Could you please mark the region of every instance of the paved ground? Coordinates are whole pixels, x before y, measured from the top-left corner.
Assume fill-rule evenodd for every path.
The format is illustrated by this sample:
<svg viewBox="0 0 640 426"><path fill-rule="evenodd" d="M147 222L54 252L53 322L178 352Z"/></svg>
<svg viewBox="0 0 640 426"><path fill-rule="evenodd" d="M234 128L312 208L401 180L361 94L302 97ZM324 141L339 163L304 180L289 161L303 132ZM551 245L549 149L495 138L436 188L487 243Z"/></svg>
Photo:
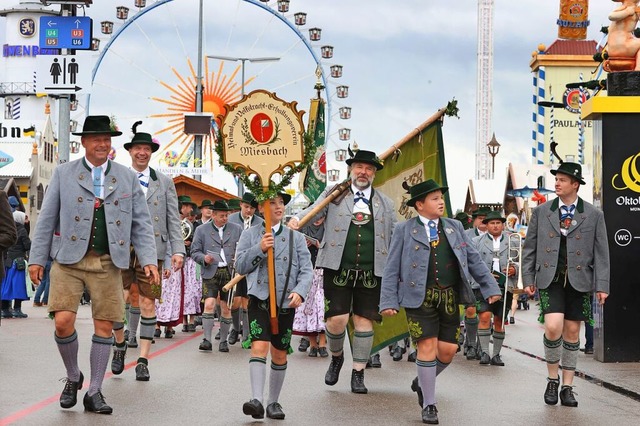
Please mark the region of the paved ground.
<svg viewBox="0 0 640 426"><path fill-rule="evenodd" d="M196 423L216 425L251 424L253 420L242 414L241 405L251 396L247 365L250 353L235 344L229 353L200 353L197 349L202 332L186 334L178 331L173 339L157 338L150 363L151 382L135 382L134 364L138 349L130 349L126 371L120 376L107 375L102 389L107 401L114 409L114 415L106 416L84 413L81 401L84 391L79 392L80 404L69 410L60 409L58 399L64 383L58 381L65 373L53 339L53 322L46 317L45 308L24 307L30 318L23 320L3 320L0 329L0 424L43 425L87 425L120 424L153 425ZM444 425L468 425L472 424L581 425L610 424L617 426L637 425L640 415L640 363L603 364L581 353L578 366L580 378L576 378L578 409L556 406L546 406L541 398L545 387L546 370L542 360L542 329L535 319L537 314L533 305L531 311L517 311L516 324L508 326L503 357L506 367L481 366L458 355L448 370L439 377L437 392L440 423ZM415 374L415 366L407 361L393 362L385 350L382 354L383 368L367 370L365 378L370 393L366 395L351 394L349 386L350 369L346 362L340 381L333 387L326 386L323 380L328 360L296 352L290 357L287 377L280 401L286 414L286 422L296 424L420 425L420 410L409 385ZM82 306L78 318L78 331L80 338L80 366L86 377L89 373L88 356L91 332L90 307ZM265 423L277 422L266 418Z"/></svg>

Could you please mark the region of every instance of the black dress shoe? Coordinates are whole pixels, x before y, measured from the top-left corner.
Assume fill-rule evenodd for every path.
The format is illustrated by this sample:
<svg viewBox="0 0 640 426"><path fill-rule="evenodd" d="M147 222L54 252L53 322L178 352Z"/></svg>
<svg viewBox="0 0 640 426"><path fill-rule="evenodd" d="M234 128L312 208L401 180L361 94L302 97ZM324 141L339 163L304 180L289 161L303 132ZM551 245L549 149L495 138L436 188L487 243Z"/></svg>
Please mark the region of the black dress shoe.
<svg viewBox="0 0 640 426"><path fill-rule="evenodd" d="M338 356L331 356L331 362L325 375L325 384L332 386L336 384L339 378L340 371L344 362L344 355L342 354Z"/></svg>
<svg viewBox="0 0 640 426"><path fill-rule="evenodd" d="M111 370L114 375L118 375L122 373L124 369L127 347L126 342L123 350L117 350L119 349L114 350L113 357L111 364Z"/></svg>
<svg viewBox="0 0 640 426"><path fill-rule="evenodd" d="M408 355L407 361L415 363L417 358L417 352L415 351Z"/></svg>
<svg viewBox="0 0 640 426"><path fill-rule="evenodd" d="M139 347L138 346L137 338L135 336L131 336L131 338L127 340L127 347L135 348Z"/></svg>
<svg viewBox="0 0 640 426"><path fill-rule="evenodd" d="M318 353L320 357L328 357L328 353L326 347L319 347L318 349Z"/></svg>
<svg viewBox="0 0 640 426"><path fill-rule="evenodd" d="M505 365L501 358L499 354L491 358L490 364L492 365L499 366L503 366Z"/></svg>
<svg viewBox="0 0 640 426"><path fill-rule="evenodd" d="M106 404L104 397L99 390L95 395L89 396L87 392L84 397L83 402L85 410L86 411L92 412L100 414L111 414L113 410L110 406Z"/></svg>
<svg viewBox="0 0 640 426"><path fill-rule="evenodd" d="M303 336L300 340L299 346L298 347L298 351L302 352L306 352L310 345L310 342L308 338L304 337Z"/></svg>
<svg viewBox="0 0 640 426"><path fill-rule="evenodd" d="M84 377L81 371L80 376L78 382L72 381L67 378L65 382L65 386L60 396L60 406L63 408L70 408L76 405L77 401L77 391L82 389Z"/></svg>
<svg viewBox="0 0 640 426"><path fill-rule="evenodd" d="M367 394L368 390L364 383L364 370L357 371L352 369L351 384L351 389L352 393L363 394Z"/></svg>
<svg viewBox="0 0 640 426"><path fill-rule="evenodd" d="M564 406L573 407L577 407L578 403L574 396L574 394L572 390L572 386L562 386L562 388L560 392L560 397L561 405Z"/></svg>
<svg viewBox="0 0 640 426"><path fill-rule="evenodd" d="M381 368L382 365L381 364L380 355L377 353L370 358L370 363L372 368Z"/></svg>
<svg viewBox="0 0 640 426"><path fill-rule="evenodd" d="M143 363L138 363L135 370L136 374L136 380L139 381L149 381L150 377L149 371L147 365Z"/></svg>
<svg viewBox="0 0 640 426"><path fill-rule="evenodd" d="M238 333L235 329L231 329L228 335L227 341L229 345L234 345L238 340Z"/></svg>
<svg viewBox="0 0 640 426"><path fill-rule="evenodd" d="M559 379L551 379L547 378L548 382L544 395L544 400L546 404L551 405L556 405L558 401L558 390L560 382Z"/></svg>
<svg viewBox="0 0 640 426"><path fill-rule="evenodd" d="M202 351L211 352L212 350L212 346L211 342L206 339L203 339L203 340L199 346L199 350Z"/></svg>
<svg viewBox="0 0 640 426"><path fill-rule="evenodd" d="M157 329L155 329L154 333L154 337L157 338L161 337L161 331L158 327Z"/></svg>
<svg viewBox="0 0 640 426"><path fill-rule="evenodd" d="M411 387L412 391L417 393L418 401L420 408L421 406L422 409L424 400L423 399L423 394L421 389L419 385L419 381L417 375L412 382Z"/></svg>
<svg viewBox="0 0 640 426"><path fill-rule="evenodd" d="M229 349L227 341L221 341L219 344L219 352L229 352Z"/></svg>
<svg viewBox="0 0 640 426"><path fill-rule="evenodd" d="M251 401L243 403L243 413L246 415L251 415L255 419L260 419L264 418L264 408L261 402L256 399L249 400Z"/></svg>
<svg viewBox="0 0 640 426"><path fill-rule="evenodd" d="M396 346L393 351L392 353L392 357L393 361L398 361L402 360L403 353L402 350L403 348Z"/></svg>
<svg viewBox="0 0 640 426"><path fill-rule="evenodd" d="M437 413L437 409L435 405L429 405L423 409L422 412L422 422L426 424L439 424L438 416Z"/></svg>
<svg viewBox="0 0 640 426"><path fill-rule="evenodd" d="M465 349L465 353L467 360L472 360L476 359L476 351L475 347L471 346Z"/></svg>
<svg viewBox="0 0 640 426"><path fill-rule="evenodd" d="M311 347L308 354L309 357L317 357L318 355L318 347ZM267 408L268 410L268 407Z"/></svg>
<svg viewBox="0 0 640 426"><path fill-rule="evenodd" d="M173 330L165 330L164 337L168 339L173 338L174 335Z"/></svg>
<svg viewBox="0 0 640 426"><path fill-rule="evenodd" d="M276 402L272 402L274 403L269 404L266 409L266 416L271 419L279 419L281 420L285 418L285 415L280 404Z"/></svg>
<svg viewBox="0 0 640 426"><path fill-rule="evenodd" d="M481 358L479 364L484 365L488 365L491 363L491 359L489 355L485 352L483 352L481 356Z"/></svg>

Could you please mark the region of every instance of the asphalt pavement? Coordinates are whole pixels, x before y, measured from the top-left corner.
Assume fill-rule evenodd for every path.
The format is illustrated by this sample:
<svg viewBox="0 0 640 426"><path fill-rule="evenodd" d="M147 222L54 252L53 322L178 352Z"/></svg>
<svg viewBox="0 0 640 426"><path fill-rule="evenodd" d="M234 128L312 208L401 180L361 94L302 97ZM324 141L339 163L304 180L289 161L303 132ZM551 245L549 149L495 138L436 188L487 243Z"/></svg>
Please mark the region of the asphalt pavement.
<svg viewBox="0 0 640 426"><path fill-rule="evenodd" d="M240 425L278 422L305 425L349 424L368 425L422 425L416 397L410 390L410 382L416 374L416 366L405 359L394 363L386 350L381 352L382 368L366 370L365 379L370 394L357 395L350 392L350 352L346 350L346 360L339 382L333 387L324 385L324 374L329 362L328 358L311 358L297 350L299 338L294 336L293 346L296 350L289 358L287 375L280 401L286 416L285 420L254 420L242 414L242 405L251 396L248 369L249 351L241 348L239 343L231 347L229 353L218 353L216 340L213 353L203 353L197 350L202 337L201 327L194 333L182 333L179 326L173 339L156 338L149 364L151 378L150 382L136 382L134 372L138 349L129 349L125 372L114 377L109 369L103 385L103 395L115 411L110 416L83 412L82 398L88 385L80 392L78 405L66 410L59 407L58 398L64 384L65 371L53 339L53 321L47 318L46 308L34 307L27 301L22 309L30 318L3 320L0 329L0 425L110 425L114 424L161 425L188 423L216 425ZM536 321L537 307L532 303L530 311L517 311L515 324L508 326L502 357L507 366L482 366L457 354L449 368L438 377L436 394L441 425L603 425L637 425L640 418L640 363L602 363L580 352L574 392L579 403L579 408L544 405L543 398L546 382L546 369L543 361L542 328ZM89 355L92 326L89 306L80 306L77 326L80 342L80 365L85 377L89 377Z"/></svg>

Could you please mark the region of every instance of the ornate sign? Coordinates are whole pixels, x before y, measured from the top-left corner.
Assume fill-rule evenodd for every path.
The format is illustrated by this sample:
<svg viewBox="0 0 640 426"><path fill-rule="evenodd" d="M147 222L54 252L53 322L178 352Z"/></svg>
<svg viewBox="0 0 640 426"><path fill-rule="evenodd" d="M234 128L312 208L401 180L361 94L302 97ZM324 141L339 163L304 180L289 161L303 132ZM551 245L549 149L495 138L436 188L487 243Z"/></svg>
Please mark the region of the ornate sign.
<svg viewBox="0 0 640 426"><path fill-rule="evenodd" d="M274 173L284 174L286 166L294 167L296 163L304 162L304 126L302 120L304 112L296 111L297 102L288 103L278 97L274 94L263 90L255 90L247 95L235 105L227 106L227 113L222 119L221 129L224 157L224 163L228 164L237 169L243 169L247 175L253 173L259 176L264 187Z"/></svg>

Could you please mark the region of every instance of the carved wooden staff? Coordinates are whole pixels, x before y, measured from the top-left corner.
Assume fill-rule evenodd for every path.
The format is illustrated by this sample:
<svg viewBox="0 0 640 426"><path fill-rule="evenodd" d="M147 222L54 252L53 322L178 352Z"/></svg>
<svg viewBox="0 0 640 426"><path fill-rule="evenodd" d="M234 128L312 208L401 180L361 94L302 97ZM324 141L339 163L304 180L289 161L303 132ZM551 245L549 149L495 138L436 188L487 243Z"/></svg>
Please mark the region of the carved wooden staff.
<svg viewBox="0 0 640 426"><path fill-rule="evenodd" d="M262 184L262 194L254 193L255 197L263 200L266 232L272 232L270 209L270 199L283 189L281 184L271 183L271 177L277 173L284 177L290 177L289 173L305 166L304 125L302 121L303 112L296 109L296 102L287 103L273 93L262 90L255 90L233 105L225 105L227 112L222 118L221 130L223 153L220 162L229 167L236 173L257 176ZM267 250L267 267L269 288L270 322L272 334L278 334L275 266L274 261L273 246ZM223 288L228 290L244 277L238 275ZM254 188L256 193L260 188ZM288 166L289 172L284 171Z"/></svg>

